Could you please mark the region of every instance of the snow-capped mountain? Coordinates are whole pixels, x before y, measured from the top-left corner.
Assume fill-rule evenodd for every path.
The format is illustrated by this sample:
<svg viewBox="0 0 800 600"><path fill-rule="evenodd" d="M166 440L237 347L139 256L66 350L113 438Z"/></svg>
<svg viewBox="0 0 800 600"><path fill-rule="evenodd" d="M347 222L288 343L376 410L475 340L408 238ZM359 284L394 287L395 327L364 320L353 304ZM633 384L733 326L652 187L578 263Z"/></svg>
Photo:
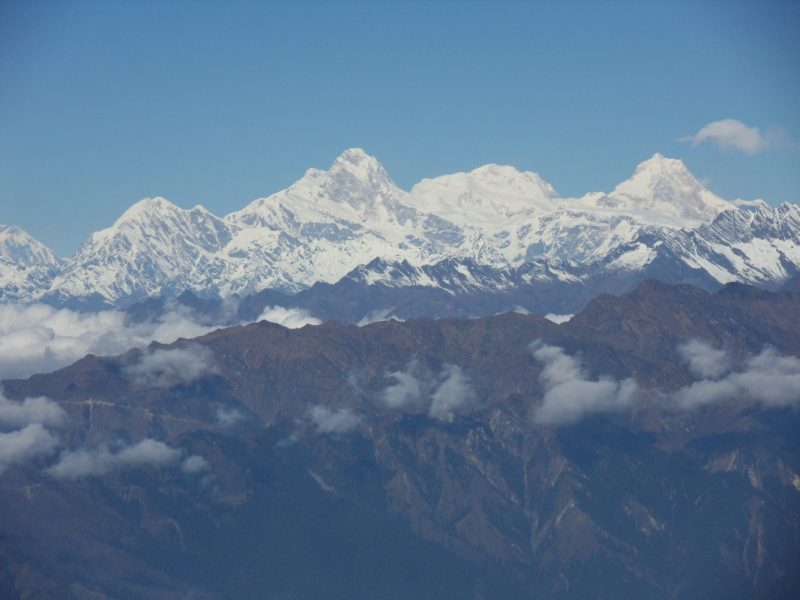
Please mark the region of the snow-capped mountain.
<svg viewBox="0 0 800 600"><path fill-rule="evenodd" d="M386 264L406 264L420 270L451 260L486 267L497 273L530 264L551 265L580 264L581 276L629 277L633 272L663 268L666 260L682 273L698 274L708 287L736 279L777 288L799 269L797 207L789 204L774 211L762 203L728 203L702 187L681 162L656 155L639 165L633 176L610 193L592 193L580 198L563 198L537 174L491 164L470 172L425 179L407 193L396 186L378 161L357 148L344 152L327 171L311 169L293 186L219 219L200 206L186 211L161 198L143 200L126 211L111 228L94 233L58 271L51 259L47 277L17 279L3 287L7 298L23 301L40 299L58 304L83 300L124 306L150 296L178 294L187 288L203 295L251 294L267 288L296 293L318 282L334 283L378 257Z"/></svg>
<svg viewBox="0 0 800 600"><path fill-rule="evenodd" d="M0 225L0 301L24 301L30 299L32 290L48 289L60 263L56 254L17 226Z"/></svg>

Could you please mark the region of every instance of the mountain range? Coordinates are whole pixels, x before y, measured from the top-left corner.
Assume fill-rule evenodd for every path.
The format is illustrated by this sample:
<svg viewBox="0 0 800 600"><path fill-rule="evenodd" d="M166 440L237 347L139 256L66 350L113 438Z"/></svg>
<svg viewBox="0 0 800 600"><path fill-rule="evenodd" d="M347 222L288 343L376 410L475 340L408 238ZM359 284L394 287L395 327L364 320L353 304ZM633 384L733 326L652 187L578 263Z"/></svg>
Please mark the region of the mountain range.
<svg viewBox="0 0 800 600"><path fill-rule="evenodd" d="M0 298L5 302L43 302L59 306L90 308L125 307L155 296L175 297L188 290L201 297L248 296L268 289L294 295L317 284L333 285L348 278L392 288L436 289L453 297L484 289L510 293L503 306L524 296L536 312L575 312L590 298L603 291L628 291L651 276L669 283L690 283L712 291L733 280L777 290L800 271L800 207L787 203L773 209L761 201L727 203L704 188L679 161L656 155L639 165L632 177L610 193L592 193L580 198L563 198L536 174L491 164L472 171L423 180L406 193L395 185L378 161L357 148L344 152L327 172L313 169L292 186L220 219L200 206L185 211L162 198L142 200L125 212L112 227L93 234L70 259L63 260L15 226L0 230ZM535 290L549 286L568 290L542 302ZM370 306L363 311L386 310L392 306Z"/></svg>
<svg viewBox="0 0 800 600"><path fill-rule="evenodd" d="M800 356L800 295L732 283L715 293L649 280L623 296L600 295L566 324L514 312L471 320L425 318L347 326L335 321L291 330L266 321L214 331L202 337L104 357L90 355L57 372L3 382L0 423L11 432L0 434L0 597L69 600L327 598L547 599L632 598L639 600L790 600L800 586Z"/></svg>

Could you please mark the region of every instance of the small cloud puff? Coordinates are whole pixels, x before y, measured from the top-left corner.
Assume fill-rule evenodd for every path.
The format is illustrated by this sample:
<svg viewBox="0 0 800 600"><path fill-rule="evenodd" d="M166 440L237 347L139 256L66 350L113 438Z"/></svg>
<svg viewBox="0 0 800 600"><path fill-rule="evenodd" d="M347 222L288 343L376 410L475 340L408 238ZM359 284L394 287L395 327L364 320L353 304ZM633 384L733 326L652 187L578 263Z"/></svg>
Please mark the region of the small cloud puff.
<svg viewBox="0 0 800 600"><path fill-rule="evenodd" d="M218 372L213 352L206 347L198 344L191 344L184 347L167 349L158 349L151 353L144 355L139 362L124 369L125 374L132 376L139 384L164 389L180 384L188 384L206 375Z"/></svg>
<svg viewBox="0 0 800 600"><path fill-rule="evenodd" d="M191 455L182 462L181 469L184 473L190 474L194 474L210 470L211 466L207 460L201 456L197 455Z"/></svg>
<svg viewBox="0 0 800 600"><path fill-rule="evenodd" d="M534 420L541 424L563 425L577 422L586 414L624 410L632 406L636 400L638 392L637 384L630 378L620 382L607 378L602 378L598 381L589 381L578 359L567 355L562 348L550 346L538 340L530 345L533 355L544 367L539 377L545 388L544 402L534 410Z"/></svg>
<svg viewBox="0 0 800 600"><path fill-rule="evenodd" d="M256 321L261 321L265 320L291 329L300 328L306 325L318 325L322 323L321 320L311 316L307 310L303 309L291 308L287 309L277 305L273 307L267 306L262 312Z"/></svg>
<svg viewBox="0 0 800 600"><path fill-rule="evenodd" d="M705 141L712 142L723 148L731 148L742 151L749 155L753 155L766 150L782 147L789 147L794 145L786 132L783 128L773 127L762 135L758 128L747 126L740 121L733 119L726 119L705 125L696 135L679 138L679 142L692 142L693 147Z"/></svg>
<svg viewBox="0 0 800 600"><path fill-rule="evenodd" d="M123 468L147 465L158 466L164 466L177 463L183 453L179 450L171 448L165 444L148 438L132 446L123 447L118 453L112 453L106 445L93 449L82 449L62 452L57 463L44 471L57 479L74 479L90 476L101 476Z"/></svg>
<svg viewBox="0 0 800 600"><path fill-rule="evenodd" d="M227 407L223 405L218 405L217 408L216 415L218 424L225 429L230 428L246 418L239 409Z"/></svg>
<svg viewBox="0 0 800 600"><path fill-rule="evenodd" d="M24 463L39 457L53 454L59 443L57 438L50 433L39 423L31 423L22 429L8 433L0 433L0 475L11 465Z"/></svg>
<svg viewBox="0 0 800 600"><path fill-rule="evenodd" d="M325 407L318 405L311 409L309 415L312 422L316 425L318 433L329 434L341 434L349 432L357 428L360 422L361 417L355 414L348 408L340 409L334 412Z"/></svg>
<svg viewBox="0 0 800 600"><path fill-rule="evenodd" d="M723 351L717 350L702 342L694 340L678 348L680 353L687 355L687 347L692 349L690 368L701 380L683 388L674 394L674 398L680 406L687 409L737 398L743 398L757 401L768 407L800 406L800 359L793 356L781 356L773 347L767 347L758 355L736 365L733 359Z"/></svg>

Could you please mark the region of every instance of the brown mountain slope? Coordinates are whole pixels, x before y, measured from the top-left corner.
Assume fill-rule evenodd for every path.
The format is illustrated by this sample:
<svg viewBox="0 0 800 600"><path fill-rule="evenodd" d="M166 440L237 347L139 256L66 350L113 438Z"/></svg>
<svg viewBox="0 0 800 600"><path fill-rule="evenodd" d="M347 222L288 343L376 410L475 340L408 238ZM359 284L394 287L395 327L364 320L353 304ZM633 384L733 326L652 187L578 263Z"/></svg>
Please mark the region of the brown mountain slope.
<svg viewBox="0 0 800 600"><path fill-rule="evenodd" d="M0 477L3 586L6 594L85 598L183 597L406 598L737 598L776 597L793 586L800 561L800 422L793 408L770 408L742 395L690 410L678 406L672 393L697 381L677 349L692 338L726 350L738 365L770 344L784 356L800 355L800 295L729 285L716 294L649 281L623 297L600 296L569 322L558 326L540 317L511 313L467 321L452 319L378 323L360 328L332 322L292 331L266 322L216 331L204 337L148 350L156 365L148 380L140 371L147 355L137 350L116 358L88 357L59 372L4 383L5 395L17 400L46 394L70 415L70 424L57 432L65 449L120 448L150 438L208 460L209 468L191 474L175 464L119 466L102 475L58 479L45 470L55 456L8 468ZM631 407L617 411L587 411L579 420L559 425L535 420L548 387L543 363L528 346L536 340L582 360L586 382L636 380L639 392ZM169 380L156 379L182 351L204 362L202 372Z"/></svg>

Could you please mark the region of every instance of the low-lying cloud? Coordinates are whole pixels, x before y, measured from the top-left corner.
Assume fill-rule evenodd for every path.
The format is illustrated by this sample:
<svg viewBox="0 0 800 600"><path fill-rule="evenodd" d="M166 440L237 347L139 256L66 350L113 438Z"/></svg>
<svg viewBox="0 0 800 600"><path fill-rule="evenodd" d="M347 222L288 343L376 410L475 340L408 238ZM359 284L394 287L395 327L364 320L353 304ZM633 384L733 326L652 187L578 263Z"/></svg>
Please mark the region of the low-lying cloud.
<svg viewBox="0 0 800 600"><path fill-rule="evenodd" d="M199 344L191 344L180 348L158 349L150 353L144 354L138 363L129 366L124 369L125 374L132 376L139 384L164 389L180 384L188 384L206 375L218 372L213 352L206 347Z"/></svg>
<svg viewBox="0 0 800 600"><path fill-rule="evenodd" d="M443 418L452 412L469 404L475 399L476 395L471 386L470 381L459 366L453 365L444 365L440 377L441 381L431 398L431 405L429 411L429 415L435 418Z"/></svg>
<svg viewBox="0 0 800 600"><path fill-rule="evenodd" d="M160 467L175 464L179 461L182 455L181 450L171 448L164 443L148 438L132 446L126 446L114 453L105 445L96 448L62 452L57 463L44 471L57 479L75 479L91 476L101 476L120 469L147 465Z"/></svg>
<svg viewBox="0 0 800 600"><path fill-rule="evenodd" d="M413 360L405 371L398 371L386 374L387 378L393 379L397 382L383 391L382 400L387 407L395 409L401 409L415 407L421 404L425 399L427 385L421 380L414 376L413 372L417 369L417 362Z"/></svg>
<svg viewBox="0 0 800 600"><path fill-rule="evenodd" d="M318 433L329 434L343 434L355 430L359 425L361 418L348 408L339 409L334 412L324 406L318 405L311 409L309 415L312 422L316 426Z"/></svg>
<svg viewBox="0 0 800 600"><path fill-rule="evenodd" d="M690 142L695 146L707 141L715 144L723 148L731 148L742 151L749 155L753 155L766 150L793 145L788 133L783 128L773 127L762 135L758 127L748 127L740 121L733 119L726 119L710 123L704 127L695 135L681 138L677 141Z"/></svg>
<svg viewBox="0 0 800 600"><path fill-rule="evenodd" d="M142 323L127 323L125 313L116 310L102 311L95 313L82 313L65 309L58 310L48 305L38 304L28 306L7 304L0 306L0 379L23 378L36 373L49 372L73 363L87 354L106 355L120 354L134 347L145 347L153 342L171 343L181 337L194 338L212 331L215 327L195 322L193 311L183 306L168 312L154 320Z"/></svg>
<svg viewBox="0 0 800 600"><path fill-rule="evenodd" d="M634 380L630 378L620 382L607 377L592 382L577 358L567 355L562 348L545 344L540 339L530 345L534 358L545 365L538 379L545 387L544 403L534 409L534 419L537 423L556 425L564 425L576 422L587 414L618 411L631 407L637 399L638 387Z"/></svg>
<svg viewBox="0 0 800 600"><path fill-rule="evenodd" d="M46 426L57 427L65 425L68 421L68 417L65 411L56 403L45 397L27 398L22 402L18 402L7 399L0 390L0 425L7 427L22 427L32 423L39 423Z"/></svg>
<svg viewBox="0 0 800 600"><path fill-rule="evenodd" d="M231 428L246 418L239 409L227 407L223 405L217 405L216 415L218 424L225 429Z"/></svg>
<svg viewBox="0 0 800 600"><path fill-rule="evenodd" d="M285 308L277 306L267 306L262 312L257 321L265 320L289 328L300 328L306 325L318 325L322 323L320 319L313 317L306 309L292 308Z"/></svg>
<svg viewBox="0 0 800 600"><path fill-rule="evenodd" d="M417 360L412 360L404 371L387 373L386 377L395 380L395 384L384 389L381 395L381 400L389 409L414 410L429 402L428 414L435 418L443 418L452 412L470 405L476 397L469 378L458 365L444 364L438 378L434 378L432 373L422 367Z"/></svg>
<svg viewBox="0 0 800 600"><path fill-rule="evenodd" d="M767 407L800 406L800 359L793 356L781 356L773 347L767 347L759 354L746 360L737 362L723 350L718 350L703 342L694 340L680 347L679 351L690 364L690 369L700 380L675 392L674 398L678 405L687 409L728 400L741 398L759 402Z"/></svg>
<svg viewBox="0 0 800 600"><path fill-rule="evenodd" d="M7 433L0 433L0 475L11 465L20 464L33 460L39 457L53 454L59 444L58 439L44 428L41 423L31 423L22 429Z"/></svg>

